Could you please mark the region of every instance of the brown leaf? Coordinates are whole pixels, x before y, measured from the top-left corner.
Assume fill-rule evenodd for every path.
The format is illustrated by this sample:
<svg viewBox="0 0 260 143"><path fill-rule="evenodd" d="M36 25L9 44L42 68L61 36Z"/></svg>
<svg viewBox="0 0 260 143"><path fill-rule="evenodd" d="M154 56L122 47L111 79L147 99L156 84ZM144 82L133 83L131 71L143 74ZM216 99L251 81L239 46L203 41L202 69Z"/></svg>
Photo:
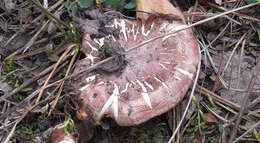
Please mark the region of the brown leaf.
<svg viewBox="0 0 260 143"><path fill-rule="evenodd" d="M180 19L184 22L184 17L181 12L181 11L176 8L167 0L137 0L137 9L136 7L137 13L137 18L139 18L146 21L152 13L153 14L162 15L166 15L173 16L173 18Z"/></svg>
<svg viewBox="0 0 260 143"><path fill-rule="evenodd" d="M216 117L212 114L211 113L207 113L204 115L206 122L211 123L217 123L218 121Z"/></svg>

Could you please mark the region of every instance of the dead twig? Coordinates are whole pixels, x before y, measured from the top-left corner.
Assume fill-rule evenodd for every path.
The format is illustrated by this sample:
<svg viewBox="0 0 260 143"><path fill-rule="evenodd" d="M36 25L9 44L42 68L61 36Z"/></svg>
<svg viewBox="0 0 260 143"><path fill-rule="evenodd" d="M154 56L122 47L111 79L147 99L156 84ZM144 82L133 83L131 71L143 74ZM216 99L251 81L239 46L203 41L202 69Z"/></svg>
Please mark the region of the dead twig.
<svg viewBox="0 0 260 143"><path fill-rule="evenodd" d="M235 123L229 120L227 120L219 115L215 112L203 102L200 103L211 113L216 117L222 121L229 124L234 125L235 125ZM248 130L247 129L245 126L239 125L239 129L240 128L244 130Z"/></svg>
<svg viewBox="0 0 260 143"><path fill-rule="evenodd" d="M221 58L220 63L218 69L217 76L213 86L212 92L214 93L216 89L220 79L220 76L222 65L224 58L225 44L226 43L224 43L221 53Z"/></svg>
<svg viewBox="0 0 260 143"><path fill-rule="evenodd" d="M173 133L171 137L168 142L168 143L172 143L172 142L180 128L180 126L181 126L188 111L188 109L191 103L192 99L197 83L201 67L200 68L201 64L201 52L200 47L198 47L199 59L196 76L194 80L191 92L186 108L176 129Z"/></svg>
<svg viewBox="0 0 260 143"><path fill-rule="evenodd" d="M234 139L237 133L237 129L242 119L242 117L247 106L249 98L251 94L250 93L253 87L260 69L260 57L256 60L258 61L255 69L254 70L253 74L251 78L251 80L249 84L247 92L245 93L243 102L240 110L239 113L238 117L236 121L235 126L232 131L229 139L229 143L233 143L232 142Z"/></svg>
<svg viewBox="0 0 260 143"><path fill-rule="evenodd" d="M55 64L47 68L36 76L35 76L27 81L25 82L21 85L15 89L10 92L10 93L0 97L0 103L6 99L12 96L17 93L22 89L26 87L37 80L51 71L55 65ZM66 57L63 61L67 59Z"/></svg>
<svg viewBox="0 0 260 143"><path fill-rule="evenodd" d="M23 114L15 123L13 127L9 133L7 137L3 143L9 143L9 142L13 135L17 126L24 118L24 116L25 118L27 114L35 108L40 105L50 101L54 99L54 97L50 97L50 98L44 100L40 102L39 102L33 106L28 109L30 110L26 110Z"/></svg>
<svg viewBox="0 0 260 143"><path fill-rule="evenodd" d="M242 139L242 138L254 129L254 128L259 127L260 123L260 121L259 121L255 124L249 129L239 137L234 141L231 143L235 143Z"/></svg>
<svg viewBox="0 0 260 143"><path fill-rule="evenodd" d="M36 0L28 0L31 1L33 3L45 13L45 14L50 16L54 19L59 23L66 27L67 28L71 30L72 30L71 27L64 22L59 19L49 12L47 11L49 10L47 10L41 6L41 5L36 2L34 1Z"/></svg>
<svg viewBox="0 0 260 143"><path fill-rule="evenodd" d="M232 14L234 14L242 18L253 21L258 22L260 22L260 19L246 15L235 12L232 12ZM229 11L225 8L220 6L218 6L212 3L208 3L209 5L214 7L223 11Z"/></svg>
<svg viewBox="0 0 260 143"><path fill-rule="evenodd" d="M46 80L41 91L40 92L36 100L36 104L39 102L42 95L46 86L48 83L50 79L53 75L58 66L69 52L72 48L70 47L72 47L77 44L71 44L73 45L69 45L67 49L65 51L61 56L57 62L56 63L52 70L52 71Z"/></svg>
<svg viewBox="0 0 260 143"><path fill-rule="evenodd" d="M215 16L208 18L204 20L198 21L200 22L195 23L183 28L180 28L179 30L169 33L152 38L141 43L133 47L128 49L128 51L130 51L137 48L142 46L154 40L165 37L170 35L181 31L198 25L209 21L212 20L213 20L226 14L233 13L231 12L237 11L254 6L260 4L260 2L256 2L258 3L255 3L238 8L231 10ZM44 89L50 87L59 83L65 80L75 77L80 74L84 72L88 72L92 71L101 65L105 63L114 59L114 57L110 57L106 59L97 63L93 65L86 69L80 71L58 81L42 89ZM0 102L1 102L3 98L7 98L2 96L1 98L0 96ZM9 96L6 97L10 97L10 94Z"/></svg>
<svg viewBox="0 0 260 143"><path fill-rule="evenodd" d="M56 97L53 104L50 109L49 114L48 112L48 116L50 116L56 105L61 94L65 81L62 82ZM74 62L75 62L76 56L77 58L77 54L78 53L74 54L69 64L68 68L66 72L65 77L67 77L70 72Z"/></svg>
<svg viewBox="0 0 260 143"><path fill-rule="evenodd" d="M198 85L197 84L196 91L199 92L204 93L201 95L208 95L210 96L215 100L219 102L229 106L237 110L237 111L240 110L240 106L239 105L232 102L221 97L210 91L205 88Z"/></svg>
<svg viewBox="0 0 260 143"><path fill-rule="evenodd" d="M229 107L228 107L221 103L216 101L216 104L222 108L228 111L229 112L230 112L236 116L237 116L238 112ZM250 119L248 117L244 116L243 115L243 119L249 121Z"/></svg>
<svg viewBox="0 0 260 143"><path fill-rule="evenodd" d="M238 73L237 80L237 84L236 88L240 88L240 83L241 75L240 77L241 73L241 64L243 60L244 49L246 40L243 40L240 54L239 60Z"/></svg>
<svg viewBox="0 0 260 143"><path fill-rule="evenodd" d="M26 51L30 46L31 48L31 44L32 46L34 42L39 35L48 25L50 21L49 19L40 29L41 30L38 30L36 34L28 41L26 45L21 48L17 50L13 53L11 54L6 58L5 59L5 60L9 60L19 53L23 51Z"/></svg>
<svg viewBox="0 0 260 143"><path fill-rule="evenodd" d="M229 57L229 58L222 72L221 76L223 76L225 71L230 63L231 60L234 54L234 53L242 41L246 35L246 33L244 34L243 35L239 40L232 51L230 56Z"/></svg>
<svg viewBox="0 0 260 143"><path fill-rule="evenodd" d="M39 16L32 21L32 23L25 25L23 29L26 29L31 26L31 24L35 23L41 19L44 15L43 14ZM50 12L60 5L61 4L62 4L64 0L60 0L51 7L46 11ZM4 47L5 47L16 37L22 32L20 31L17 32L9 39L8 40L5 44Z"/></svg>
<svg viewBox="0 0 260 143"><path fill-rule="evenodd" d="M214 16L208 18L197 22L193 24L179 28L178 30L168 33L154 37L148 40L142 42L126 50L126 52L128 52L140 47L147 44L148 43L155 40L162 38L166 36L169 36L173 34L181 31L187 29L197 26L201 24L215 19L223 16L230 13L244 9L260 4L260 2L255 2L257 3L254 3L247 5L237 8L230 10Z"/></svg>

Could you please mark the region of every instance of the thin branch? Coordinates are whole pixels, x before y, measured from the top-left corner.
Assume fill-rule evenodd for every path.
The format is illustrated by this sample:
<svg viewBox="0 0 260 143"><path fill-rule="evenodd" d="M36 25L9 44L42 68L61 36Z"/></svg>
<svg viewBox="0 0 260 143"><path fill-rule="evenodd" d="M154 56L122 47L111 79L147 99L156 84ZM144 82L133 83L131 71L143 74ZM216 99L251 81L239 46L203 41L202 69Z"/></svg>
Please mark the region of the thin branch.
<svg viewBox="0 0 260 143"><path fill-rule="evenodd" d="M239 114L235 124L235 126L232 131L230 136L229 143L231 143L234 139L237 133L237 129L242 119L242 117L247 106L249 98L251 94L250 94L256 80L256 78L260 70L260 57L256 60L258 61L255 69L254 70L253 74L251 78L251 80L249 84L248 89L244 96L244 98Z"/></svg>
<svg viewBox="0 0 260 143"><path fill-rule="evenodd" d="M230 10L226 12L224 12L222 13L208 18L197 22L193 24L183 27L175 31L161 35L154 37L148 40L142 42L126 50L126 52L128 52L140 47L152 41L162 38L166 36L169 36L176 33L181 31L187 29L197 26L201 24L215 19L223 16L233 12L248 8L260 4L260 2L255 2L257 3L254 3L247 5L237 8L233 9L234 10Z"/></svg>
<svg viewBox="0 0 260 143"><path fill-rule="evenodd" d="M210 91L205 88L198 85L197 84L196 90L199 92L203 93L203 95L210 95L210 97L211 97L215 100L231 107L237 110L240 110L241 106L240 108L240 105L237 104L225 99L214 93Z"/></svg>
<svg viewBox="0 0 260 143"><path fill-rule="evenodd" d="M23 29L27 29L29 27L33 24L40 20L43 16L43 14L39 16L32 21L32 23L28 24L23 27ZM50 12L60 5L61 4L62 4L64 0L59 0L58 2L53 5L53 6L46 10L49 12ZM17 32L9 39L8 40L5 44L4 47L5 47L10 43L12 43L10 42L22 32L20 31Z"/></svg>
<svg viewBox="0 0 260 143"><path fill-rule="evenodd" d="M199 58L199 62L198 64L196 76L194 81L192 89L189 100L187 104L187 106L178 125L176 129L172 135L169 141L168 142L168 143L172 143L172 142L175 137L175 136L180 128L180 127L182 124L187 113L192 100L193 95L196 87L200 71L201 61L201 54L200 47L198 47Z"/></svg>
<svg viewBox="0 0 260 143"><path fill-rule="evenodd" d="M222 72L221 76L223 76L225 71L230 63L231 60L236 50L239 46L242 41L246 35L246 33L243 34L243 35L239 40L232 51L230 56L229 57L229 58Z"/></svg>
<svg viewBox="0 0 260 143"><path fill-rule="evenodd" d="M6 99L12 96L17 93L22 89L26 87L37 80L51 71L55 65L55 64L47 68L36 76L35 76L27 81L25 82L21 85L15 89L10 92L10 93L0 97L0 103ZM67 59L69 57L66 57L63 61Z"/></svg>
<svg viewBox="0 0 260 143"><path fill-rule="evenodd" d="M69 46L66 50L61 56L57 62L56 63L52 70L52 71L46 80L44 84L42 89L39 94L36 101L36 104L39 102L42 95L44 91L44 87L46 86L53 75L56 69L59 65L69 52L71 49L70 47L76 44L73 44Z"/></svg>
<svg viewBox="0 0 260 143"><path fill-rule="evenodd" d="M50 116L52 112L55 108L56 104L57 104L63 88L65 81L62 82L56 97L53 104L50 109L49 114L48 112L48 116ZM74 54L70 62L67 70L65 76L66 78L68 76L75 60L77 56L77 52L76 54Z"/></svg>
<svg viewBox="0 0 260 143"><path fill-rule="evenodd" d="M223 47L221 51L221 58L220 63L218 69L217 76L214 83L212 91L214 94L217 88L218 83L219 83L222 66L224 59L224 53L226 46L224 41Z"/></svg>
<svg viewBox="0 0 260 143"><path fill-rule="evenodd" d="M71 27L59 19L49 12L39 4L36 2L34 1L36 0L28 0L31 1L33 3L45 13L45 14L50 16L54 19L59 23L66 27L67 28L71 30Z"/></svg>
<svg viewBox="0 0 260 143"><path fill-rule="evenodd" d="M40 102L39 102L33 106L28 109L30 110L26 110L23 114L15 123L15 124L12 129L9 133L9 134L5 140L4 143L9 143L9 142L13 135L15 131L16 127L24 118L24 116L25 118L27 114L31 111L38 106L47 102L53 99L54 99L54 97L50 97L50 98L44 100Z"/></svg>
<svg viewBox="0 0 260 143"><path fill-rule="evenodd" d="M234 141L231 143L235 143L238 142L241 138L245 136L255 128L259 126L260 125L260 121L259 121L255 124L249 129L239 137Z"/></svg>

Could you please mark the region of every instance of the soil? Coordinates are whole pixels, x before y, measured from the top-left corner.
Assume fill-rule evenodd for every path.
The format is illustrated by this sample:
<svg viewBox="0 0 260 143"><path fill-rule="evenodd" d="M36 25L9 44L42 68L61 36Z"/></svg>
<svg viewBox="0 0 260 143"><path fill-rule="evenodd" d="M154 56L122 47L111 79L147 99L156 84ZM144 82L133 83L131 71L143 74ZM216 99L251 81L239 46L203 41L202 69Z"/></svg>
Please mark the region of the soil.
<svg viewBox="0 0 260 143"><path fill-rule="evenodd" d="M125 54L125 48L123 48L119 42L105 41L104 44L101 49L99 56L101 59L102 60L103 60L109 57L114 57L116 58L109 62L108 62L105 64L100 66L99 68L104 71L109 72L122 72L124 69L127 63L125 59L124 52Z"/></svg>

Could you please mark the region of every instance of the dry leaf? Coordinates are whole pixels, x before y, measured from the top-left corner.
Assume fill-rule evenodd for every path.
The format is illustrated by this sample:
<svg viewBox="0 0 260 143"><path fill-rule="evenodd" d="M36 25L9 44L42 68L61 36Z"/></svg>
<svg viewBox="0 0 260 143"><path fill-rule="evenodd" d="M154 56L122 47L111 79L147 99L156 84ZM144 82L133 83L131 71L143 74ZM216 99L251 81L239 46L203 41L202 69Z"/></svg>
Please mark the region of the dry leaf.
<svg viewBox="0 0 260 143"><path fill-rule="evenodd" d="M152 14L163 15L167 15L175 17L173 18L181 19L184 23L184 17L181 13L181 11L176 8L167 0L137 0L137 9L136 7L137 13L137 18L139 18L146 21L151 15L152 12Z"/></svg>
<svg viewBox="0 0 260 143"><path fill-rule="evenodd" d="M207 113L204 115L206 122L211 123L217 123L218 121L216 117L212 114L211 113Z"/></svg>

